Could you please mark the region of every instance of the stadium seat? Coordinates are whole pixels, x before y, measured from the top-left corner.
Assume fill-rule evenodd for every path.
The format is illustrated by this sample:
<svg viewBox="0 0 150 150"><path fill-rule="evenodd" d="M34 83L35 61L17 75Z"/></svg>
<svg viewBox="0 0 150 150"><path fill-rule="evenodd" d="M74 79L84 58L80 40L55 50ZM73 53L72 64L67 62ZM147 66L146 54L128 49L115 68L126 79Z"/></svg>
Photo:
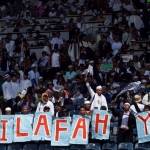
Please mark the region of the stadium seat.
<svg viewBox="0 0 150 150"><path fill-rule="evenodd" d="M37 150L53 150L53 148L50 144L46 144L43 143L39 144L39 149Z"/></svg>
<svg viewBox="0 0 150 150"><path fill-rule="evenodd" d="M86 150L101 150L101 145L94 143L88 143L90 144L86 145Z"/></svg>
<svg viewBox="0 0 150 150"><path fill-rule="evenodd" d="M0 150L7 150L7 146L4 144L0 144Z"/></svg>
<svg viewBox="0 0 150 150"><path fill-rule="evenodd" d="M105 143L104 145L103 143L102 150L117 150L117 144L113 143Z"/></svg>
<svg viewBox="0 0 150 150"><path fill-rule="evenodd" d="M150 150L150 142L146 142L148 143L136 143L135 145L135 149L141 149Z"/></svg>
<svg viewBox="0 0 150 150"><path fill-rule="evenodd" d="M70 150L85 150L85 145L71 145L70 148Z"/></svg>
<svg viewBox="0 0 150 150"><path fill-rule="evenodd" d="M23 150L38 150L38 144L32 143L28 143L23 146Z"/></svg>
<svg viewBox="0 0 150 150"><path fill-rule="evenodd" d="M150 150L149 148L136 148L133 150Z"/></svg>
<svg viewBox="0 0 150 150"><path fill-rule="evenodd" d="M61 147L56 146L58 147L53 147L53 150L69 150L69 146L65 147L66 146L63 147L59 146Z"/></svg>
<svg viewBox="0 0 150 150"><path fill-rule="evenodd" d="M7 150L22 150L23 144L21 143L12 143L14 144L10 144L7 146ZM0 149L1 150L1 147Z"/></svg>
<svg viewBox="0 0 150 150"><path fill-rule="evenodd" d="M115 135L110 135L110 142L118 143L117 142L117 136Z"/></svg>
<svg viewBox="0 0 150 150"><path fill-rule="evenodd" d="M133 150L133 144L131 143L120 143L118 146L118 150Z"/></svg>

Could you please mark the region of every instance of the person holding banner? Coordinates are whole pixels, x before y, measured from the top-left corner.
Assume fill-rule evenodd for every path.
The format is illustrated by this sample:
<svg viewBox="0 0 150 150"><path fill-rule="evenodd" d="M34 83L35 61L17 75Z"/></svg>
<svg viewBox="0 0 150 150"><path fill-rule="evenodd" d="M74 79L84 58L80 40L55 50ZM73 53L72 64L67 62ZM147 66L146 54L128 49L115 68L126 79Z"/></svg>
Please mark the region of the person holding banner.
<svg viewBox="0 0 150 150"><path fill-rule="evenodd" d="M133 114L131 113L130 108L130 104L131 103L125 102L123 106L123 111L117 109L112 111L113 115L118 117L118 125L119 129L118 134L118 143L125 142L133 142L133 128L135 128L135 118Z"/></svg>
<svg viewBox="0 0 150 150"><path fill-rule="evenodd" d="M90 82L86 82L86 85L90 94L92 99L91 110L92 110L96 109L101 110L101 107L104 106L105 106L105 107L108 112L108 107L107 102L105 97L102 93L102 86L97 86L96 89L96 94L94 91L91 87L89 83Z"/></svg>
<svg viewBox="0 0 150 150"><path fill-rule="evenodd" d="M54 113L54 106L52 102L50 100L49 102L48 95L47 93L43 93L42 96L42 101L38 103L37 110L36 108L36 112L45 112L45 109L47 113L47 110L52 113L51 114L53 117Z"/></svg>

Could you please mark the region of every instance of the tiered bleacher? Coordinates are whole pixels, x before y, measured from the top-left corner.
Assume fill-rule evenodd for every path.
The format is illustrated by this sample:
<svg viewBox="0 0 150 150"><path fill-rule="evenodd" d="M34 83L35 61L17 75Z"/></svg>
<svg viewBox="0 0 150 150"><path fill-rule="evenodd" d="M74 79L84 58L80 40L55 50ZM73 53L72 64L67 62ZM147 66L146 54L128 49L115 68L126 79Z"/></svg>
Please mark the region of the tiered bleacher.
<svg viewBox="0 0 150 150"><path fill-rule="evenodd" d="M150 111L150 3L146 0L107 0L103 1L99 0L6 0L0 2L0 82L1 86L0 93L0 115L30 114L34 114L38 112L51 112L54 117L63 117L77 115L92 115L93 109L106 110L112 114L110 129L110 136L109 140L97 140L89 137L89 144L85 145L72 145L64 147L55 146L51 146L50 142L33 142L5 144L0 144L0 150L81 150L150 150L150 142L143 143L139 143L136 126L134 121L135 117L138 113ZM122 121L127 112L128 119L130 114L134 117L132 125ZM101 104L106 99L106 106L93 102L99 101L92 93L90 89L99 96L103 95L104 99L100 98ZM120 134L120 129L129 133L129 139L127 134ZM122 125L125 125L125 129L122 129ZM125 110L129 105L129 110ZM130 125L132 130L130 133Z"/></svg>

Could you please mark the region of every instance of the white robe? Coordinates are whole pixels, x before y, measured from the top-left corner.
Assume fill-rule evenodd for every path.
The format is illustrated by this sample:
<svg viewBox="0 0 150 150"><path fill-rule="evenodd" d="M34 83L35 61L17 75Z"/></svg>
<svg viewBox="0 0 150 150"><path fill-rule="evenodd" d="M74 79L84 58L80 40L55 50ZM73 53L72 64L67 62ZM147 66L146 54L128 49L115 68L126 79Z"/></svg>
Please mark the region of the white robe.
<svg viewBox="0 0 150 150"><path fill-rule="evenodd" d="M78 43L71 43L69 46L68 50L68 54L72 62L74 62L79 59L80 56L79 45Z"/></svg>

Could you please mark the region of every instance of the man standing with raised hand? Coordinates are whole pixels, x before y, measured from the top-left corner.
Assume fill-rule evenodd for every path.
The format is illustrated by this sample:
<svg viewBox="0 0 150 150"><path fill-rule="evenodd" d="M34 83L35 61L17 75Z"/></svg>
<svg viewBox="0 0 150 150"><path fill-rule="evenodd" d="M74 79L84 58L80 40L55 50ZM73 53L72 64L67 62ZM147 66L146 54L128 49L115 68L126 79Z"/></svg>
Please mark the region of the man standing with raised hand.
<svg viewBox="0 0 150 150"><path fill-rule="evenodd" d="M102 93L102 86L100 86L100 85L96 87L96 92L94 92L94 91L91 87L89 83L90 82L86 82L86 85L91 96L91 100L92 102L91 106L91 110L95 109L102 110L107 110L108 112L108 109L107 102L105 97Z"/></svg>

